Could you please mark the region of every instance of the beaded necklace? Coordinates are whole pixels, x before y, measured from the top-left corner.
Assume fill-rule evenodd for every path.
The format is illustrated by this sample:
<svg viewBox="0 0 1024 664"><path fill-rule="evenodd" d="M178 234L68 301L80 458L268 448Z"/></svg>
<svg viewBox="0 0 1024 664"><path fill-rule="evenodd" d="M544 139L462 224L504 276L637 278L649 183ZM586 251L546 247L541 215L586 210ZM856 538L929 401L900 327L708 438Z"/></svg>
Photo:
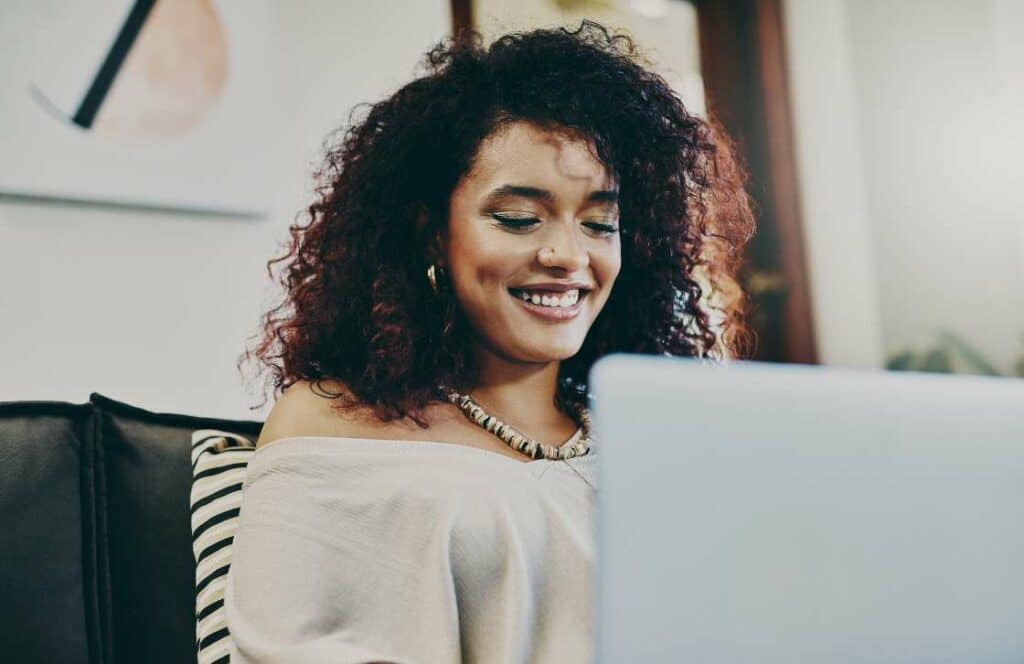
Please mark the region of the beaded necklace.
<svg viewBox="0 0 1024 664"><path fill-rule="evenodd" d="M535 459L544 458L554 460L565 460L590 453L591 434L591 418L588 410L582 406L575 407L577 419L581 424L573 436L560 446L556 447L542 443L526 436L513 427L489 414L471 397L446 388L440 388L448 400L460 408L467 418L502 440L511 447Z"/></svg>

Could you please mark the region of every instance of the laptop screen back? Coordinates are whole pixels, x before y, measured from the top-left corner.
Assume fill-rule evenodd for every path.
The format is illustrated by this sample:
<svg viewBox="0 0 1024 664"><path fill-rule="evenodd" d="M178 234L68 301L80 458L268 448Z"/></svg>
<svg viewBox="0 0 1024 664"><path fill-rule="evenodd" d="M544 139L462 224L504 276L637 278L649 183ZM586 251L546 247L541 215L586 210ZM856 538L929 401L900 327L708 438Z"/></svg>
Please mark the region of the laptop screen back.
<svg viewBox="0 0 1024 664"><path fill-rule="evenodd" d="M1024 662L1024 380L894 373L736 362L726 367L684 359L616 354L601 359L590 373L598 456L597 650L601 661L784 662Z"/></svg>

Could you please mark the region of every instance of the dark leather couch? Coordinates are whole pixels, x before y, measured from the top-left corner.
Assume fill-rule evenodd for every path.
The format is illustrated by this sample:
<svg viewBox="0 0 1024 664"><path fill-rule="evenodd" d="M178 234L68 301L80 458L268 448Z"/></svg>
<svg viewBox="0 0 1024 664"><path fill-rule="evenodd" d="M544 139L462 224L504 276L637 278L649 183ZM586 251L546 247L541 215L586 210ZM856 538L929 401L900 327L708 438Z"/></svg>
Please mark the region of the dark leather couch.
<svg viewBox="0 0 1024 664"><path fill-rule="evenodd" d="M195 662L195 575L191 544L189 497L191 481L191 431L202 428L220 429L256 439L263 423L155 413L93 393L86 404L43 401L0 402L0 607L0 660L7 662L83 663L144 662L148 664Z"/></svg>

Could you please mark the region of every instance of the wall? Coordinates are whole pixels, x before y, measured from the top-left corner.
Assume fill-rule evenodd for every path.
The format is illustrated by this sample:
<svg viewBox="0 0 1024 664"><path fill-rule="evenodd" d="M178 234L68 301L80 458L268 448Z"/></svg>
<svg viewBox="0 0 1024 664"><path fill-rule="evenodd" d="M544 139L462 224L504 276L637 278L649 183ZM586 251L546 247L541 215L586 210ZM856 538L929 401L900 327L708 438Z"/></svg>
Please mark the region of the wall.
<svg viewBox="0 0 1024 664"><path fill-rule="evenodd" d="M364 2L311 1L272 4L277 32L269 48L276 68L267 73L267 84L273 87L275 121L259 139L270 143L268 164L274 184L272 212L264 218L247 219L68 203L0 199L0 401L33 399L83 401L94 391L150 409L227 417L263 418L271 403L254 412L248 407L261 401L258 384L247 394L234 364L248 337L256 332L260 314L280 296L267 279L265 262L282 248L290 224L309 199L312 168L320 158L323 138L346 120L350 108L358 102L377 100L411 79L421 53L448 33L451 19L447 0Z"/></svg>
<svg viewBox="0 0 1024 664"><path fill-rule="evenodd" d="M881 366L883 355L876 280L866 197L860 139L856 131L856 106L846 13L841 1L785 0L783 18L801 208L807 266L811 288L812 316L821 364L871 368Z"/></svg>
<svg viewBox="0 0 1024 664"><path fill-rule="evenodd" d="M1002 371L1008 371L1013 357L1024 355L1024 208L1020 205L1024 178L1019 159L1024 149L1024 48L1024 6L1016 0L976 0L972 2L851 0L847 2L858 106L859 134L862 138L873 244L877 261L882 328L887 354L907 346L919 348L931 342L937 330L952 329L991 359Z"/></svg>
<svg viewBox="0 0 1024 664"><path fill-rule="evenodd" d="M923 0L786 0L785 11L802 202L808 242L816 323L825 363L881 366L885 358L906 348L920 349L934 344L938 331L950 329L972 344L1006 374L1024 351L1024 215L1020 202L1024 173L1016 162L1024 146L1024 131L1014 119L1024 115L1024 47L1018 37L1024 30L1024 6L1013 0L981 0L971 3Z"/></svg>

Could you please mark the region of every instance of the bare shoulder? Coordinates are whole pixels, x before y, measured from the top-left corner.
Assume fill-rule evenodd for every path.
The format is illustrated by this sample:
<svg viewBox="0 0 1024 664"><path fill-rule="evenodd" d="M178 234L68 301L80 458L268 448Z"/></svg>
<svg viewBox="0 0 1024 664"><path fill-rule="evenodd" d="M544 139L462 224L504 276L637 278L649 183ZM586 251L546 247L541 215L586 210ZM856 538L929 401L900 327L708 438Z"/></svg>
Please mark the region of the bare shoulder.
<svg viewBox="0 0 1024 664"><path fill-rule="evenodd" d="M338 408L338 394L343 399L351 398L351 392L343 382L333 380L316 381L300 380L288 387L276 401L266 419L257 442L258 449L280 439L299 436L365 436L368 431L372 432L377 425L370 409L366 407L343 409Z"/></svg>
<svg viewBox="0 0 1024 664"><path fill-rule="evenodd" d="M378 418L371 407L355 401L355 408L339 408L336 396L341 394L344 402L353 398L352 392L344 383L334 380L311 381L301 380L287 388L272 408L261 431L257 444L257 449L285 438L307 436L343 437L413 441L420 440L435 441L442 440L482 447L493 446L494 440L491 435L466 422L460 411L449 403L429 404L421 414L428 423L428 428L422 428L410 418L385 422Z"/></svg>

